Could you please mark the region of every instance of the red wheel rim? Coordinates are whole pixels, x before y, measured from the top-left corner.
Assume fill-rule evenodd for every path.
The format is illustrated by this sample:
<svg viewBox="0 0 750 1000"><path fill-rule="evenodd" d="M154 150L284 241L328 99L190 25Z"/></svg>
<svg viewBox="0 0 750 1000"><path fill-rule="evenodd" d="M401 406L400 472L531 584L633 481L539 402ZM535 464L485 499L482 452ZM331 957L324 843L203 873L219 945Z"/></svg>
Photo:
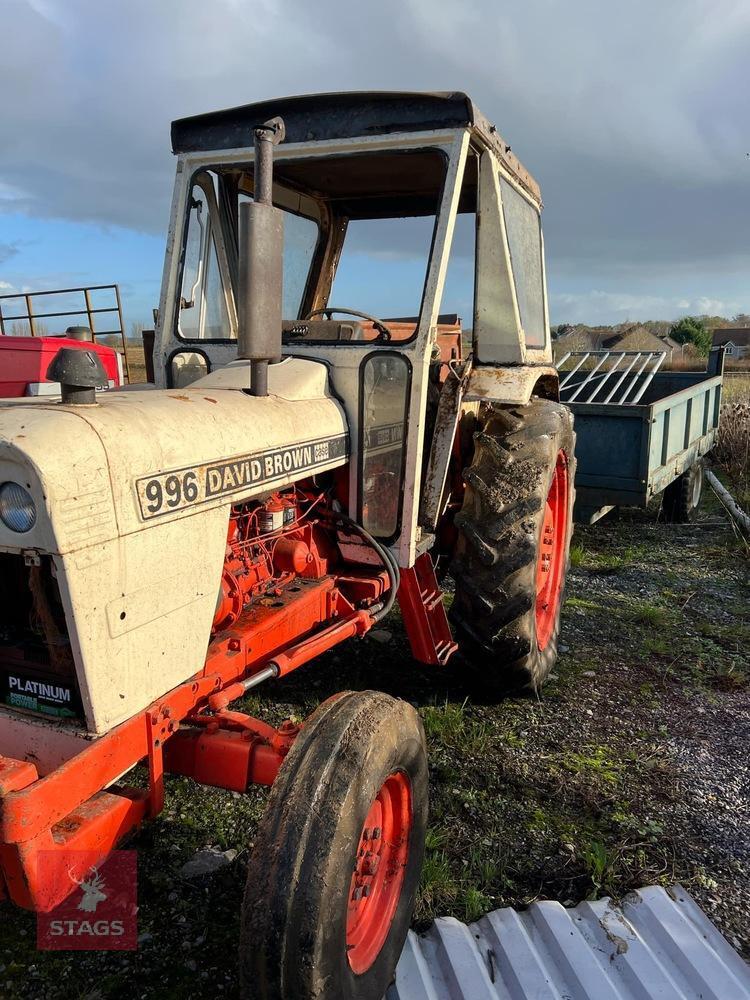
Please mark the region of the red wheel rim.
<svg viewBox="0 0 750 1000"><path fill-rule="evenodd" d="M547 646L552 636L556 623L565 569L567 523L568 519L568 461L562 449L558 454L552 482L545 506L536 577L537 596L536 601L536 621L537 643L541 651Z"/></svg>
<svg viewBox="0 0 750 1000"><path fill-rule="evenodd" d="M377 958L389 933L402 890L408 856L412 816L411 785L408 776L401 772L394 772L386 780L372 803L363 827L357 849L354 874L351 879L347 908L346 943L349 965L355 974L362 974L368 970Z"/></svg>

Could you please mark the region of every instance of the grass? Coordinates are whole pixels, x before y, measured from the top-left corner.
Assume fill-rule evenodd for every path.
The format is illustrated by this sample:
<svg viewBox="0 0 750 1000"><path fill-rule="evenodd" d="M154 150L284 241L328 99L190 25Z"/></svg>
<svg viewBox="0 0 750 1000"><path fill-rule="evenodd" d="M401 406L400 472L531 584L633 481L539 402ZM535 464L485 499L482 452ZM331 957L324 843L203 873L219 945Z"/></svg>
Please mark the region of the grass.
<svg viewBox="0 0 750 1000"><path fill-rule="evenodd" d="M129 375L129 382L132 384L146 382L146 368L144 354L142 346L133 344L129 342L126 346Z"/></svg>
<svg viewBox="0 0 750 1000"><path fill-rule="evenodd" d="M579 541L573 541L570 550L570 562L573 567L587 570L593 573L610 573L627 568L642 558L644 554L643 547L638 545L627 545L618 550L611 550L601 551L588 549Z"/></svg>
<svg viewBox="0 0 750 1000"><path fill-rule="evenodd" d="M718 436L714 455L717 463L728 479L727 486L742 509L746 511L750 510L750 373L745 377L733 377L725 380Z"/></svg>
<svg viewBox="0 0 750 1000"><path fill-rule="evenodd" d="M617 898L642 885L682 883L701 900L701 893L733 901L737 874L726 872L705 847L695 848L696 821L706 804L691 802L672 751L694 724L698 708L731 701L747 682L750 624L747 620L747 594L730 533L719 528L690 535L667 531L653 510L577 531L573 559L575 566L565 607L561 656L541 701L508 699L496 705L476 702L460 674L416 666L410 657L400 615L388 618L389 645L366 639L340 647L277 684L260 687L238 707L276 724L290 716L304 718L321 700L344 688L380 688L412 701L421 715L428 741L430 772L430 819L414 926L422 929L437 915L449 914L470 922L496 907L521 906L544 897L569 905L606 894ZM237 995L234 956L246 863L268 793L260 788L240 796L169 777L165 811L130 843L139 855L139 931L148 936L135 955L39 953L34 948L34 917L0 903L0 995L26 1000L118 997L127 981L129 994L149 998ZM214 876L190 885L179 876L181 867L195 852L209 846L238 850L237 859Z"/></svg>
<svg viewBox="0 0 750 1000"><path fill-rule="evenodd" d="M624 761L620 759L616 760L612 758L610 749L603 746L584 747L582 752L566 752L562 755L560 763L563 768L576 775L611 785L616 785L620 780L624 766Z"/></svg>
<svg viewBox="0 0 750 1000"><path fill-rule="evenodd" d="M722 401L726 404L738 402L746 402L750 401L750 372L741 374L737 373L725 374L724 382L722 390Z"/></svg>
<svg viewBox="0 0 750 1000"><path fill-rule="evenodd" d="M635 623L647 626L651 628L661 628L667 623L668 617L668 610L652 602L644 601L633 602L631 610L632 619Z"/></svg>

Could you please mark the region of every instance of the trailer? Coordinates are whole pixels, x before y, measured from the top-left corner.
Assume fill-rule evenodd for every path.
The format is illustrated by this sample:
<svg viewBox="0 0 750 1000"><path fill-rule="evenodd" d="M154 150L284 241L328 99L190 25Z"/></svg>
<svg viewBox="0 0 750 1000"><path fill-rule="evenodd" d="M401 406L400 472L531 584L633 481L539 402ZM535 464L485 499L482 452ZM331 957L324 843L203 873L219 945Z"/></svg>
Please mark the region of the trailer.
<svg viewBox="0 0 750 1000"><path fill-rule="evenodd" d="M715 443L719 423L724 361L724 348L711 350L706 372L661 371L666 352L634 351L570 351L559 360L561 400L572 409L575 419L577 457L575 519L579 523L594 523L615 507L645 507L654 496L662 493L662 510L667 521L688 522L699 503L703 481L703 458Z"/></svg>

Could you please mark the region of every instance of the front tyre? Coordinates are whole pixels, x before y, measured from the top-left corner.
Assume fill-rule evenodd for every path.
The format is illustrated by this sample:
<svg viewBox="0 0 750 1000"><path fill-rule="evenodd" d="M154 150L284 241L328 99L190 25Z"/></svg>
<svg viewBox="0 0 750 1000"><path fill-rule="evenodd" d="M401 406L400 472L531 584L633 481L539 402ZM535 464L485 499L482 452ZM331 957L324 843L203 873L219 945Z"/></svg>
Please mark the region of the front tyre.
<svg viewBox="0 0 750 1000"><path fill-rule="evenodd" d="M480 414L472 462L464 473L466 487L463 506L455 521L459 536L453 570L456 588L451 614L461 651L472 665L478 685L491 696L507 693L535 693L540 690L555 661L572 529L575 471L573 418L569 409L559 403L535 398L525 407L504 408L490 403Z"/></svg>
<svg viewBox="0 0 750 1000"><path fill-rule="evenodd" d="M419 717L410 705L380 692L348 692L323 703L307 721L277 776L250 862L242 915L240 966L243 998L256 1000L381 1000L391 981L408 931L421 870L427 817L428 776L424 734Z"/></svg>

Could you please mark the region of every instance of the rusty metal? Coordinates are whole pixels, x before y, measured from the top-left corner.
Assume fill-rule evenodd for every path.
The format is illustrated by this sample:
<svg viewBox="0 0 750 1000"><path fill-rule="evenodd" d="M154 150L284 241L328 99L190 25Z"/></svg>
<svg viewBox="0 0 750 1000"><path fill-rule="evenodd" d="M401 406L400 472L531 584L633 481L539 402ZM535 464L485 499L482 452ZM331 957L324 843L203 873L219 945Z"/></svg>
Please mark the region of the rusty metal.
<svg viewBox="0 0 750 1000"><path fill-rule="evenodd" d="M556 369L543 365L534 366L526 365L499 367L495 365L475 365L470 374L464 400L468 402L494 402L511 405L516 404L526 405L533 395L554 399L558 399L558 374Z"/></svg>
<svg viewBox="0 0 750 1000"><path fill-rule="evenodd" d="M464 394L471 366L471 361L463 363L452 363L448 368L448 374L442 386L435 419L432 444L421 499L419 523L426 531L435 532L445 506L445 486L457 431Z"/></svg>
<svg viewBox="0 0 750 1000"><path fill-rule="evenodd" d="M93 342L100 338L111 337L119 338L120 345L117 349L122 355L127 378L130 382L130 375L119 285L110 284L45 290L25 293L5 293L0 296L0 336L11 336L5 324L12 322L20 322L28 324L30 336L38 336L36 322L45 319L58 319L66 317L86 315ZM83 297L83 308L79 309L39 312L34 309L35 300L45 296L75 295L80 293ZM108 307L94 307L91 300L91 292L111 291L114 295L116 305ZM118 325L116 329L108 330L96 330L95 317L104 314L116 314ZM2 302L7 300L23 300L25 304L25 312L12 315L4 314Z"/></svg>
<svg viewBox="0 0 750 1000"><path fill-rule="evenodd" d="M280 361L282 348L283 211L273 206L273 146L283 141L285 133L283 120L275 118L255 128L254 200L239 205L239 276L238 299L238 357L251 360L251 394L260 397L268 395L268 364Z"/></svg>

